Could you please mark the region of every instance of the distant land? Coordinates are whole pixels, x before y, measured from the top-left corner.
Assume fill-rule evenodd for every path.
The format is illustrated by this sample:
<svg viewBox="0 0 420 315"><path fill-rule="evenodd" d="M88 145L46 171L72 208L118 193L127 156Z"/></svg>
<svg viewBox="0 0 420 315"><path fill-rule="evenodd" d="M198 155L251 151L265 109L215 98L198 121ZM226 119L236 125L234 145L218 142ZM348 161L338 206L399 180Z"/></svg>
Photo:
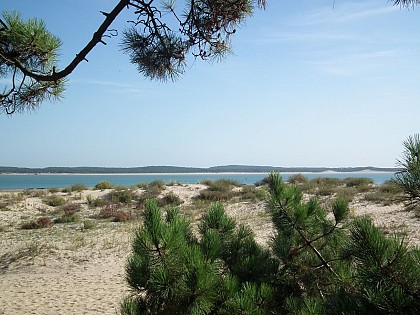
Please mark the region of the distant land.
<svg viewBox="0 0 420 315"><path fill-rule="evenodd" d="M0 166L0 174L121 174L152 173L156 174L163 173L268 173L274 171L281 172L295 172L299 173L308 172L312 172L317 173L329 171L340 172L359 172L363 171L380 172L395 172L399 170L398 168L384 168L368 166L366 167L341 167L337 168L319 167L284 167L262 166L240 165L227 165L225 166L216 166L205 168L189 167L167 166L150 166L125 168L117 167L59 167L29 168Z"/></svg>

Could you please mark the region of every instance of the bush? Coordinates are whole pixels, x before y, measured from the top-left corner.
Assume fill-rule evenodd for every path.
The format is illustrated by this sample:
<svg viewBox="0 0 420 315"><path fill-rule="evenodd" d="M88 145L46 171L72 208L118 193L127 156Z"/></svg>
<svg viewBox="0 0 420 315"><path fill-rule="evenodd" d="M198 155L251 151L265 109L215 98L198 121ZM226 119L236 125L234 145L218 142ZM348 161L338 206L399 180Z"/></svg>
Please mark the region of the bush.
<svg viewBox="0 0 420 315"><path fill-rule="evenodd" d="M55 223L59 224L74 223L80 222L80 218L77 214L73 214L69 215L64 214L60 217L55 219L54 222Z"/></svg>
<svg viewBox="0 0 420 315"><path fill-rule="evenodd" d="M373 180L369 178L368 178L349 177L343 180L344 184L348 187L356 187L373 185Z"/></svg>
<svg viewBox="0 0 420 315"><path fill-rule="evenodd" d="M179 196L174 194L175 193L171 192L162 197L163 198L158 199L158 203L160 207L163 207L169 205L173 206L177 206L183 203L183 199L182 201Z"/></svg>
<svg viewBox="0 0 420 315"><path fill-rule="evenodd" d="M154 189L152 188L159 189L160 191L164 189L164 185L165 186L163 181L161 180L155 180L151 182L148 185L148 189Z"/></svg>
<svg viewBox="0 0 420 315"><path fill-rule="evenodd" d="M36 220L32 220L21 224L21 229L30 230L28 229L33 229L48 228L52 226L53 225L53 221L48 217L41 217Z"/></svg>
<svg viewBox="0 0 420 315"><path fill-rule="evenodd" d="M308 178L301 174L294 174L290 176L289 177L287 181L289 182L287 183L294 184L304 184L308 183Z"/></svg>
<svg viewBox="0 0 420 315"><path fill-rule="evenodd" d="M87 204L91 207L102 207L107 204L107 201L104 199L99 197L94 199L91 195L89 195L85 198L87 199Z"/></svg>
<svg viewBox="0 0 420 315"><path fill-rule="evenodd" d="M208 188L200 192L196 199L209 201L226 201L240 195L240 192L232 191L233 188L243 186L238 182L233 180L227 179L220 179L215 181L209 180L205 180L199 183L208 185Z"/></svg>
<svg viewBox="0 0 420 315"><path fill-rule="evenodd" d="M34 229L39 229L40 227L40 225L34 220L30 220L32 221L25 222L21 224L21 229L27 230Z"/></svg>
<svg viewBox="0 0 420 315"><path fill-rule="evenodd" d="M110 182L106 181L100 181L102 182L98 182L94 187L94 189L99 190L111 189L113 186Z"/></svg>
<svg viewBox="0 0 420 315"><path fill-rule="evenodd" d="M380 192L387 193L391 195L397 196L404 192L403 188L397 183L393 180L387 180L389 181L385 181L382 185L381 184L378 188Z"/></svg>
<svg viewBox="0 0 420 315"><path fill-rule="evenodd" d="M132 192L129 190L114 190L108 194L107 199L111 202L115 203L130 204L133 198L134 197Z"/></svg>
<svg viewBox="0 0 420 315"><path fill-rule="evenodd" d="M83 184L75 184L71 186L70 186L68 190L70 191L68 192L79 192L89 189Z"/></svg>
<svg viewBox="0 0 420 315"><path fill-rule="evenodd" d="M52 195L45 198L44 198L43 202L48 205L54 207L61 206L65 204L66 203L65 199L59 196L55 195Z"/></svg>
<svg viewBox="0 0 420 315"><path fill-rule="evenodd" d="M95 228L97 224L93 220L89 220L87 219L82 222L83 226L83 230L86 230Z"/></svg>

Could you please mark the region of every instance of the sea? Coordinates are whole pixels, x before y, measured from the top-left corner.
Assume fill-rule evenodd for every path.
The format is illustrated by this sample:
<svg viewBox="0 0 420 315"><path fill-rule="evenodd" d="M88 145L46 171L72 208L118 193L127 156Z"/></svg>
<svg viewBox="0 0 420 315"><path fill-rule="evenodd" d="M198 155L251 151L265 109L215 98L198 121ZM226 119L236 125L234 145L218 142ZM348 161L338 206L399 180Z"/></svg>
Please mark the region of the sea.
<svg viewBox="0 0 420 315"><path fill-rule="evenodd" d="M49 188L64 188L69 187L75 184L82 184L88 187L94 187L98 182L107 181L116 186L132 186L141 183L148 183L158 180L162 181L166 184L171 183L195 184L201 181L206 180L229 179L237 181L243 184L250 185L254 184L260 181L268 175L267 173L177 173L169 174L164 174L17 174L0 174L0 190L46 189ZM375 184L379 185L393 178L394 173L388 172L371 172L367 173L363 172L327 172L323 173L301 173L309 179L320 177L330 177L343 179L349 177L358 177L371 178ZM297 173L281 173L282 178L286 181L291 175Z"/></svg>

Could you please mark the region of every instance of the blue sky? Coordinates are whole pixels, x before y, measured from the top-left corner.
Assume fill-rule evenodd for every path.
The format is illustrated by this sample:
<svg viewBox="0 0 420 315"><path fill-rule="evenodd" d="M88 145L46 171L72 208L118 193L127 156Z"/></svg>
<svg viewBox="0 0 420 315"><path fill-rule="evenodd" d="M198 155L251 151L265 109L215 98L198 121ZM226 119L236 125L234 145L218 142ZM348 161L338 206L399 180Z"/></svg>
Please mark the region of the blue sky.
<svg viewBox="0 0 420 315"><path fill-rule="evenodd" d="M403 150L402 143L409 135L420 132L420 42L419 27L420 7L411 10L401 9L384 0L342 1L285 1L269 0L267 11L257 11L238 31L232 41L233 54L217 64L191 59L186 73L175 82L154 82L142 77L119 47L119 38L107 39L107 46L99 46L87 56L89 61L83 63L70 75L64 100L56 103L45 103L35 112L0 117L0 165L28 167L67 166L109 166L128 167L152 165L198 166L202 167L231 164L289 166L323 166L327 167L364 166L392 167ZM43 19L50 31L63 40L60 63L63 68L86 43L103 19L99 11L109 11L117 1L83 0L1 0L0 10L18 10L24 18L37 17ZM132 11L126 11L112 26L120 31L125 27Z"/></svg>

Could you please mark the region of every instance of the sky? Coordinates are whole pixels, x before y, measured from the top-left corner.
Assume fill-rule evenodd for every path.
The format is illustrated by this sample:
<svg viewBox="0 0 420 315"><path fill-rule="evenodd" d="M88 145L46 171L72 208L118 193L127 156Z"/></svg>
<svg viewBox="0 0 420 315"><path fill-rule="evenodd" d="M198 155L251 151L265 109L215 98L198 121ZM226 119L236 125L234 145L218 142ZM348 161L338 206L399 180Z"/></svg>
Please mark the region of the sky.
<svg viewBox="0 0 420 315"><path fill-rule="evenodd" d="M269 0L266 11L257 10L238 30L232 40L232 54L218 63L189 58L187 71L175 82L152 81L140 75L120 48L121 36L106 39L107 45L98 45L69 77L64 98L59 102L45 102L36 111L10 116L0 115L0 165L24 167L77 166L130 167L156 165L203 167L222 165L265 165L291 167L344 167L361 166L394 167L403 150L402 142L410 135L420 132L420 7L408 9L396 7L386 0L336 1L301 0L285 1ZM85 0L0 0L0 11L13 10L19 11L24 19L36 17L44 20L49 30L63 41L59 66L64 68L90 39L104 18L100 11L110 11L117 1ZM120 34L134 16L127 9L112 25ZM0 80L0 88L4 88L5 80Z"/></svg>

